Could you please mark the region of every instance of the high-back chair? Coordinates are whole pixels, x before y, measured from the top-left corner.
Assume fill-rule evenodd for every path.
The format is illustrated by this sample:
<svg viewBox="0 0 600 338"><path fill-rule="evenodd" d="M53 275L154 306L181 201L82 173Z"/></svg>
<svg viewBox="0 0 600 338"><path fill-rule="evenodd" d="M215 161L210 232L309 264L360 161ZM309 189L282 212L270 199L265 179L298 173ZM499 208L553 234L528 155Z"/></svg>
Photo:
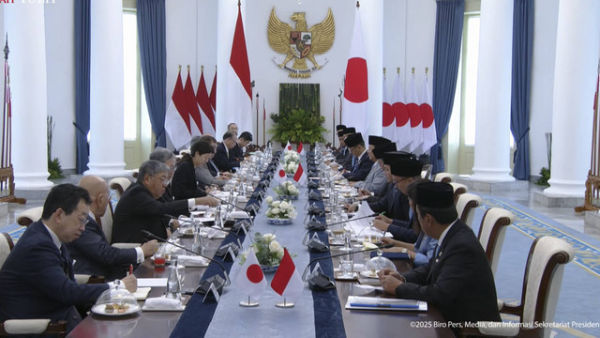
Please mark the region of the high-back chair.
<svg viewBox="0 0 600 338"><path fill-rule="evenodd" d="M431 176L432 166L431 164L427 164L423 165L421 173L421 178L429 180Z"/></svg>
<svg viewBox="0 0 600 338"><path fill-rule="evenodd" d="M565 265L573 260L574 254L573 248L564 240L549 236L543 236L535 240L531 247L527 261L523 282L521 301L519 305L512 305L504 304L499 312L519 316L522 326L506 323L480 322L477 329L471 329L461 330L460 335L464 336L473 334L478 335L510 336L548 337L552 329L539 325L533 325L537 323L550 323L554 321L554 316L563 277Z"/></svg>
<svg viewBox="0 0 600 338"><path fill-rule="evenodd" d="M64 337L67 332L67 322L65 321L51 322L50 319L11 319L4 322L0 323L0 336L13 336L13 335L22 337L22 335L50 335L58 337Z"/></svg>
<svg viewBox="0 0 600 338"><path fill-rule="evenodd" d="M452 176L450 173L444 172L440 172L435 175L434 180L436 182L450 183L452 180Z"/></svg>
<svg viewBox="0 0 600 338"><path fill-rule="evenodd" d="M40 207L35 207L27 209L18 214L17 219L17 223L20 225L24 226L28 226L32 223L37 221L41 219L42 214L43 210L43 206L38 206Z"/></svg>
<svg viewBox="0 0 600 338"><path fill-rule="evenodd" d="M101 217L101 227L103 231L108 242L109 243L111 242L112 236L112 229L114 213L113 211L112 202L109 200L106 210L105 214Z"/></svg>
<svg viewBox="0 0 600 338"><path fill-rule="evenodd" d="M479 231L478 238L486 254L486 256L490 264L491 269L494 274L497 268L501 249L505 236L507 226L511 224L515 216L511 212L501 208L494 207L487 210L483 217Z"/></svg>
<svg viewBox="0 0 600 338"><path fill-rule="evenodd" d="M449 182L449 184L453 187L454 193L455 202L456 202L461 194L467 193L468 189L466 185L459 183L453 182Z"/></svg>
<svg viewBox="0 0 600 338"><path fill-rule="evenodd" d="M0 233L0 268L1 268L11 251L14 246L12 239L8 233Z"/></svg>
<svg viewBox="0 0 600 338"><path fill-rule="evenodd" d="M116 191L119 198L123 195L124 191L131 185L131 182L129 178L125 177L115 177L109 181L109 185L110 189L114 189Z"/></svg>
<svg viewBox="0 0 600 338"><path fill-rule="evenodd" d="M475 194L469 193L462 193L459 197L456 203L456 207L459 219L469 226L472 227L473 218L475 213L475 209L480 205L482 201L481 197Z"/></svg>

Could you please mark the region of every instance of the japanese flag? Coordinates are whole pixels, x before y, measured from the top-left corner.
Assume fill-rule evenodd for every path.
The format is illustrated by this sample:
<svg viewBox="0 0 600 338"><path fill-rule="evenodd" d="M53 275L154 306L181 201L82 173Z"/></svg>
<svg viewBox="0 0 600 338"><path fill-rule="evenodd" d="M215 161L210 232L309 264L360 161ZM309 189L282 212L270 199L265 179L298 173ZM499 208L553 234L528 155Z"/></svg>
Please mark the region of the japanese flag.
<svg viewBox="0 0 600 338"><path fill-rule="evenodd" d="M284 149L284 152L292 151L292 147L289 141L288 141Z"/></svg>
<svg viewBox="0 0 600 338"><path fill-rule="evenodd" d="M237 288L244 291L245 295L250 296L256 296L262 293L267 285L266 280L260 266L255 254L254 250L251 246L245 253L246 260L240 268L235 279L235 284Z"/></svg>
<svg viewBox="0 0 600 338"><path fill-rule="evenodd" d="M286 173L281 163L282 162L280 162L274 173L273 180L277 183L281 183L285 181L287 176L286 177Z"/></svg>

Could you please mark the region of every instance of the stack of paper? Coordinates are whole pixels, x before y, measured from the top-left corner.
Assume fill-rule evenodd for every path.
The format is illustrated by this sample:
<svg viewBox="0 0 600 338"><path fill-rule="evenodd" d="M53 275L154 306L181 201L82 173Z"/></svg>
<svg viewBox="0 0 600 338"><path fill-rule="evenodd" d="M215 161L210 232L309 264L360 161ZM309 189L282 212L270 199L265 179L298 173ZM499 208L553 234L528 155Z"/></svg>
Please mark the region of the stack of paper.
<svg viewBox="0 0 600 338"><path fill-rule="evenodd" d="M428 307L426 302L422 301L406 299L389 298L371 297L349 296L345 308L348 309L381 310L388 311L427 311Z"/></svg>

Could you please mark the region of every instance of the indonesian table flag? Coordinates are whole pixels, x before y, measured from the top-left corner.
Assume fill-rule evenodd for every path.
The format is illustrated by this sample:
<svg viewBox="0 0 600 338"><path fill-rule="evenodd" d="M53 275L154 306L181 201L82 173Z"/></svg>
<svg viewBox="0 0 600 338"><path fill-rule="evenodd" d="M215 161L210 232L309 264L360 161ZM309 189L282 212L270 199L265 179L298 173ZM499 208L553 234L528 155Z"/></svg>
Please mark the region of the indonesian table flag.
<svg viewBox="0 0 600 338"><path fill-rule="evenodd" d="M203 134L202 120L196 99L196 95L191 81L190 73L188 67L188 74L185 85L184 90L184 95L186 102L186 108L189 114L192 119L191 126L191 135L194 136Z"/></svg>
<svg viewBox="0 0 600 338"><path fill-rule="evenodd" d="M428 76L426 75L425 80L423 84L422 93L422 101L419 107L421 112L422 119L423 137L422 151L425 153L429 151L431 147L437 143L437 139L435 123L431 103L429 96Z"/></svg>
<svg viewBox="0 0 600 338"><path fill-rule="evenodd" d="M259 263L256 257L253 247L250 247L245 254L246 260L241 266L235 280L236 287L243 291L248 296L256 296L262 293L265 288L266 290L267 283Z"/></svg>
<svg viewBox="0 0 600 338"><path fill-rule="evenodd" d="M276 272L271 283L271 287L275 292L284 297L291 300L297 299L302 292L304 285L302 280L288 251L284 247L284 255Z"/></svg>
<svg viewBox="0 0 600 338"><path fill-rule="evenodd" d="M409 151L415 153L420 150L420 148L423 142L423 134L421 112L419 108L419 100L417 94L415 72L414 74L414 67L411 77L410 86L408 92L408 102L407 107L410 118L411 134L411 140L410 147Z"/></svg>
<svg viewBox="0 0 600 338"><path fill-rule="evenodd" d="M386 77L384 75L383 82L383 93L382 116L382 136L387 138L391 140L395 140L395 132L396 126L395 119L395 115L393 110L390 96L388 92Z"/></svg>
<svg viewBox="0 0 600 338"><path fill-rule="evenodd" d="M210 99L208 94L204 77L204 70L202 66L201 75L196 94L196 100L200 110L202 121L203 130L203 134L209 134L215 137L215 122L214 111L211 105Z"/></svg>
<svg viewBox="0 0 600 338"><path fill-rule="evenodd" d="M276 183L283 183L286 179L286 173L283 167L281 162L279 162L279 163L274 173L274 174L273 178Z"/></svg>
<svg viewBox="0 0 600 338"><path fill-rule="evenodd" d="M169 106L166 112L165 123L165 129L174 147L178 150L184 147L189 142L191 137L190 118L185 107L184 91L180 72L179 72Z"/></svg>
<svg viewBox="0 0 600 338"><path fill-rule="evenodd" d="M251 80L249 64L240 4L238 2L238 14L234 34L230 58L226 73L227 78L226 83L227 109L227 118L237 123L240 130L253 130L252 115L252 95Z"/></svg>
<svg viewBox="0 0 600 338"><path fill-rule="evenodd" d="M361 132L368 135L369 117L367 109L368 97L368 73L366 52L363 41L360 16L359 7L356 7L353 33L349 55L345 74L344 91L342 106L343 113L342 124L349 126L355 126L357 132Z"/></svg>
<svg viewBox="0 0 600 338"><path fill-rule="evenodd" d="M393 90L393 105L392 105L396 120L395 141L399 150L408 150L412 139L411 134L410 119L405 99L403 87L399 69L394 83Z"/></svg>
<svg viewBox="0 0 600 338"><path fill-rule="evenodd" d="M293 178L297 183L301 185L305 184L307 180L306 173L303 169L302 165L303 164L299 163L296 172L293 177Z"/></svg>

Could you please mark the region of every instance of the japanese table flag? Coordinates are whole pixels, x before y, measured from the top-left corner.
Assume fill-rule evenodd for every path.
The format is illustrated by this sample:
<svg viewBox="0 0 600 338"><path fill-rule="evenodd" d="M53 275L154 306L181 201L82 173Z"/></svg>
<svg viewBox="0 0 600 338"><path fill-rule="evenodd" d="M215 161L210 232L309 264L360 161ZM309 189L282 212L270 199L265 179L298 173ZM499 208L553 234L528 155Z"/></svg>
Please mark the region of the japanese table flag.
<svg viewBox="0 0 600 338"><path fill-rule="evenodd" d="M292 151L292 147L289 141L288 141L284 149L284 152Z"/></svg>
<svg viewBox="0 0 600 338"><path fill-rule="evenodd" d="M287 176L286 177L286 173L283 167L281 162L280 162L274 173L273 180L277 183L281 183L285 181Z"/></svg>
<svg viewBox="0 0 600 338"><path fill-rule="evenodd" d="M288 251L284 247L284 255L276 272L271 283L271 288L278 294L293 301L299 297L304 288L303 282Z"/></svg>
<svg viewBox="0 0 600 338"><path fill-rule="evenodd" d="M262 293L267 285L266 280L255 254L254 250L251 246L245 253L246 260L240 268L236 277L235 282L236 287L245 292L247 296L256 296Z"/></svg>

